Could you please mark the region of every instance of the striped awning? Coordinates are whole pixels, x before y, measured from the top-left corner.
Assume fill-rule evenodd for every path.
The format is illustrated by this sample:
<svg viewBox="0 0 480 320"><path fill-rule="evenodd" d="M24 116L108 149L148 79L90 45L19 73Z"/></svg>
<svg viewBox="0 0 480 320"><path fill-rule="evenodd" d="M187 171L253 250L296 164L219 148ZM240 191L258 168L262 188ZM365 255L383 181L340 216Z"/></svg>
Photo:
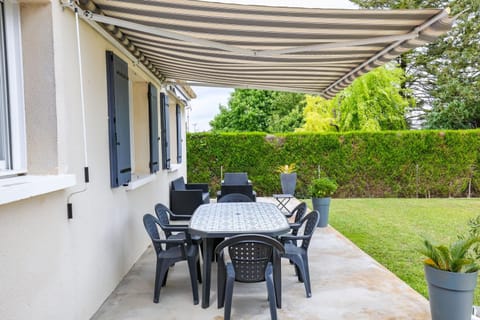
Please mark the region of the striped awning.
<svg viewBox="0 0 480 320"><path fill-rule="evenodd" d="M446 10L433 9L417 10L366 10L320 9L242 5L187 0L80 0L83 16L101 24L158 77L163 81L172 82L178 81L192 85L198 85L276 90L320 94L328 99L347 86L356 78L374 68L390 61L404 52L432 41L450 29L453 21Z"/></svg>

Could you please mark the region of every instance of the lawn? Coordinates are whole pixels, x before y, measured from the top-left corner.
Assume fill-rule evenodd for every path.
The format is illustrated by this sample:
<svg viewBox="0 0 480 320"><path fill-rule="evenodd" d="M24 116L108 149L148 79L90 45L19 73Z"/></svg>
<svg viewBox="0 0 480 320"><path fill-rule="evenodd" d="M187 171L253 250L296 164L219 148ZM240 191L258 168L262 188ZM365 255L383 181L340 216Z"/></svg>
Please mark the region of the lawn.
<svg viewBox="0 0 480 320"><path fill-rule="evenodd" d="M416 250L421 247L423 237L442 243L448 242L456 238L456 234L468 231L467 221L480 214L480 199L370 199L333 199L330 208L329 224L348 238L375 259L394 273L418 292L427 297L428 293L423 268L422 255ZM480 304L480 290L478 284L475 294L475 305Z"/></svg>

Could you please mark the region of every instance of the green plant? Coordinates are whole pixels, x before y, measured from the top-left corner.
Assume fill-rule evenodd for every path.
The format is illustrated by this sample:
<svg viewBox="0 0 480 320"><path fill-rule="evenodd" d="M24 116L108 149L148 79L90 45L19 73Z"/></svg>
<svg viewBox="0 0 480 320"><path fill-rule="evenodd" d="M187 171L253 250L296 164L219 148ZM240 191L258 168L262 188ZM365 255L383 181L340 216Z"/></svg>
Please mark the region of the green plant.
<svg viewBox="0 0 480 320"><path fill-rule="evenodd" d="M448 246L446 245L434 245L428 240L424 238L424 248L419 251L427 258L424 261L425 264L437 269L451 272L464 273L471 273L479 270L480 268L478 256L475 254L474 249L480 242L480 238L475 236L470 236L468 237L460 238Z"/></svg>
<svg viewBox="0 0 480 320"><path fill-rule="evenodd" d="M337 183L333 180L327 177L320 177L322 178L317 178L312 180L310 185L308 189L309 191L309 195L313 198L320 198L329 197L334 194L338 187Z"/></svg>
<svg viewBox="0 0 480 320"><path fill-rule="evenodd" d="M288 164L279 166L277 170L280 174L281 173L287 174L294 173L296 169L296 167L295 163L291 163L293 164Z"/></svg>

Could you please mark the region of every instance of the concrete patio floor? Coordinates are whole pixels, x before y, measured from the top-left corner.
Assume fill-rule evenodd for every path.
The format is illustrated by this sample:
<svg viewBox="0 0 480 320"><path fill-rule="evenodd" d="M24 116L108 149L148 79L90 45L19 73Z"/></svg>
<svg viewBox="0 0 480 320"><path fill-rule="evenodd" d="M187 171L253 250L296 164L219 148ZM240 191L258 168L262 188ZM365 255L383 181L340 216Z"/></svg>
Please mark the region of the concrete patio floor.
<svg viewBox="0 0 480 320"><path fill-rule="evenodd" d="M279 319L323 319L327 320L346 319L367 319L371 320L404 319L414 320L430 319L429 305L427 300L357 247L330 226L326 228L317 228L309 249L310 271L312 286L312 298L306 299L304 285L298 281L293 268L286 259L282 259L282 308L277 310ZM213 263L210 308L201 309L201 303L193 306L191 288L185 262L178 263L171 269L166 286L161 289L160 302L156 304L152 302L155 267L155 254L150 246L93 317L92 320L169 319L206 319L219 320L223 319L223 309L218 309L216 303L216 267ZM270 319L265 283L247 284L235 283L232 311L232 319ZM257 201L273 201L269 198L261 198ZM201 298L201 286L198 292ZM289 208L296 204L291 202Z"/></svg>

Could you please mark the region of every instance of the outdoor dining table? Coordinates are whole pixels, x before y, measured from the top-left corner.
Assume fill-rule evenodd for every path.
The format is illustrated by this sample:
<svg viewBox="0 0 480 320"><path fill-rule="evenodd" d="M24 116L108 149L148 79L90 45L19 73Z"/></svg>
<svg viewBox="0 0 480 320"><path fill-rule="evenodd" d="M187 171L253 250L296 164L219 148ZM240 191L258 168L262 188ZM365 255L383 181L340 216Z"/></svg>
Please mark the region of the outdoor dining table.
<svg viewBox="0 0 480 320"><path fill-rule="evenodd" d="M228 237L241 234L260 234L275 237L287 233L290 229L287 219L277 206L271 203L255 202L244 202L242 203L219 203L203 204L196 209L190 221L189 230L191 234L199 236L203 238L203 268L202 301L202 308L208 308L210 298L211 266L214 248L214 239ZM281 308L281 273L279 260L274 271L275 288L277 297L277 306Z"/></svg>

